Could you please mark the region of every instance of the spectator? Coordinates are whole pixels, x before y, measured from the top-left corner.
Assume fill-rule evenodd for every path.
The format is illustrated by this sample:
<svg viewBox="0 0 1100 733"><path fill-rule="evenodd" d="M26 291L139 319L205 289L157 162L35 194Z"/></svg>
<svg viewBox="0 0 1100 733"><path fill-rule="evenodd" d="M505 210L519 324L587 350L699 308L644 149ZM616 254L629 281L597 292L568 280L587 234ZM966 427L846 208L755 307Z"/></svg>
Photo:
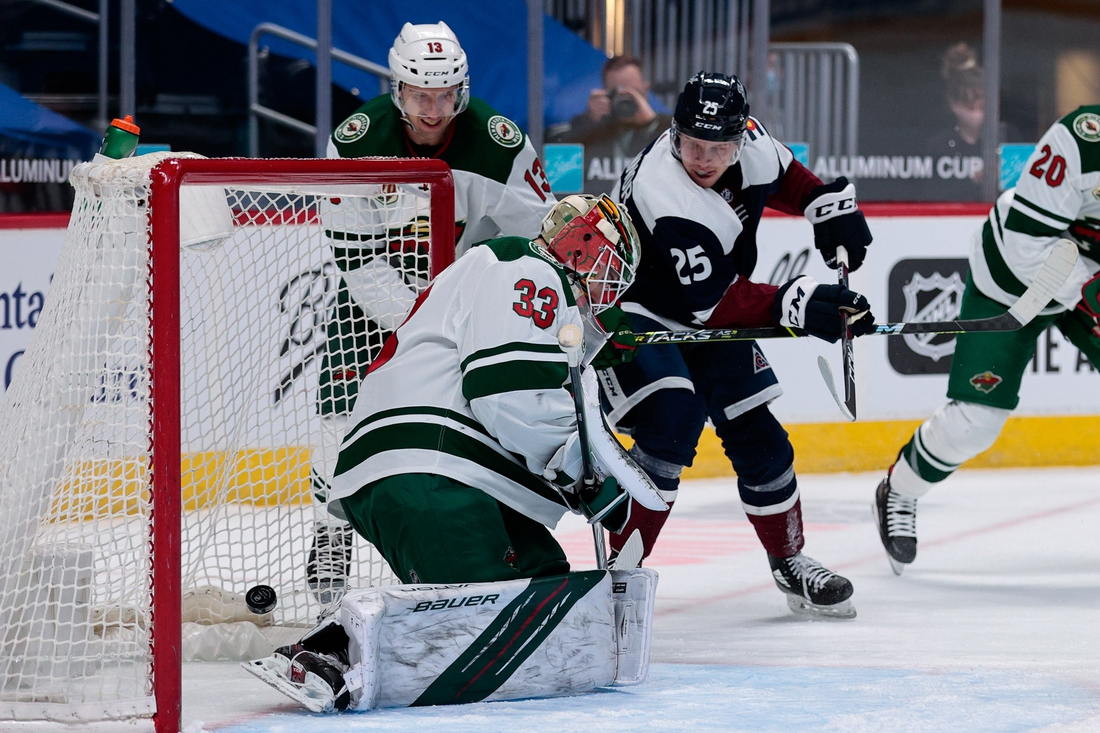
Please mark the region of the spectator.
<svg viewBox="0 0 1100 733"><path fill-rule="evenodd" d="M671 115L656 113L647 99L650 86L643 73L641 61L631 54L614 56L604 64L602 71L603 88L591 90L586 112L576 116L568 123L553 127L548 131L547 142L571 142L585 144L585 177L584 192L596 195L610 192L627 162L670 126Z"/></svg>
<svg viewBox="0 0 1100 733"><path fill-rule="evenodd" d="M933 157L934 185L926 199L945 201L982 201L981 183L984 170L982 144L985 121L984 72L975 49L965 42L959 42L946 51L942 60L940 73L945 83L946 99L954 118L954 124L928 140L928 153ZM1000 122L998 142L1018 140L1020 136L1013 126Z"/></svg>

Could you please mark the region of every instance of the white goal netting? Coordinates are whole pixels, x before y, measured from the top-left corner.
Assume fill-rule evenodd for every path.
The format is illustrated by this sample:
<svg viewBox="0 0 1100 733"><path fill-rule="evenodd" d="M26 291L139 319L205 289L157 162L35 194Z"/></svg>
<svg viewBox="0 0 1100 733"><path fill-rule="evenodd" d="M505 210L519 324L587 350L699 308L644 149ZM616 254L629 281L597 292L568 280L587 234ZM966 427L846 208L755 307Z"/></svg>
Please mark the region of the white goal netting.
<svg viewBox="0 0 1100 733"><path fill-rule="evenodd" d="M299 636L344 589L395 582L386 564L367 542L355 536L346 550L333 538L353 536L315 510L314 492L323 491L363 372L429 280L432 196L414 173L400 183L314 184L300 174L287 184L276 172L262 183L180 186L179 301L179 461L182 510L177 518L156 513L156 522L179 522L180 559L173 564L183 583L184 657L233 656L209 640L233 637L248 657ZM154 424L166 414L154 404L151 354L174 329L155 322L151 302L171 289L151 257L150 169L169 154L78 166L72 176L77 196L63 251L35 335L0 406L0 720L43 717L73 721L148 715L153 713L152 603L164 565L153 561L150 536L152 479ZM240 598L257 583L273 586L279 599L271 614L249 613ZM202 632L221 624L214 638Z"/></svg>

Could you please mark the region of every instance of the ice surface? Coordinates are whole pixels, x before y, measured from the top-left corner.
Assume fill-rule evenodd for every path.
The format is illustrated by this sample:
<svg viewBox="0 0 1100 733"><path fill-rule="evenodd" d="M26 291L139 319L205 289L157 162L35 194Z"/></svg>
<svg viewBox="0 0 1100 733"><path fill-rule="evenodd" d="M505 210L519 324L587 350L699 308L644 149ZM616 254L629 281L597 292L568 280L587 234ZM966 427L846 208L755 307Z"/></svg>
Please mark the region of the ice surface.
<svg viewBox="0 0 1100 733"><path fill-rule="evenodd" d="M646 684L572 698L381 711L332 717L310 716L230 663L185 665L184 729L240 733L380 730L513 731L671 730L814 731L1043 731L1047 733L1100 732L1100 468L961 472L919 501L919 556L900 578L893 575L879 543L870 507L878 474L799 476L807 535L806 553L853 580L858 617L851 621L809 621L792 615L770 577L766 558L740 508L733 479L686 482L649 566L660 572L652 670ZM593 566L591 534L582 521L568 516L556 532L577 570ZM132 724L71 727L36 724L11 729L42 731L136 731Z"/></svg>

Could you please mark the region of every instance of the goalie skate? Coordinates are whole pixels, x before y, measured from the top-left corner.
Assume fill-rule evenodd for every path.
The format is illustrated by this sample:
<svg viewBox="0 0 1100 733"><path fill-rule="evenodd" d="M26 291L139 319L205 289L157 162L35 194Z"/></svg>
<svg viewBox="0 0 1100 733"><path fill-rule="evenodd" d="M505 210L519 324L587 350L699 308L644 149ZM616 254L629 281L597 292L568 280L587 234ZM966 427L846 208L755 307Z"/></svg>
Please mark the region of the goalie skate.
<svg viewBox="0 0 1100 733"><path fill-rule="evenodd" d="M813 559L799 553L787 558L768 557L776 584L786 596L790 610L798 615L832 619L855 619L856 611L850 600L853 590L850 581L830 571Z"/></svg>
<svg viewBox="0 0 1100 733"><path fill-rule="evenodd" d="M329 713L345 710L350 702L350 696L343 678L343 670L334 658L298 649L292 659L278 652L269 657L242 663L244 669L272 687L315 713Z"/></svg>

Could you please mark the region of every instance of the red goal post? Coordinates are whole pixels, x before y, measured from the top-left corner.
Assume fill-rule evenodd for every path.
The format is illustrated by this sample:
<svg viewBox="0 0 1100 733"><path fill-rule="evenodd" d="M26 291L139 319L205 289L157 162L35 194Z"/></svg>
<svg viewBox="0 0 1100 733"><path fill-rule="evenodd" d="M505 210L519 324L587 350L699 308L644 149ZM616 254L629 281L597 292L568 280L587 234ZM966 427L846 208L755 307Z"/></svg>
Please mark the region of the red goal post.
<svg viewBox="0 0 1100 733"><path fill-rule="evenodd" d="M415 180L431 187L432 215L429 249L433 277L453 262L455 237L454 184L450 167L442 161L427 159L386 159L347 160L245 159L167 159L151 171L150 228L151 247L150 276L156 290L151 309L152 361L152 501L151 512L153 571L159 591L153 595L151 637L157 733L176 733L182 729L181 580L179 572L181 495L180 456L180 304L179 297L180 215L180 189L183 184L235 186L294 185L398 184ZM166 526L155 521L157 513L171 518Z"/></svg>
<svg viewBox="0 0 1100 733"><path fill-rule="evenodd" d="M356 242L376 248L418 292L455 257L454 181L445 162L423 159L207 159L185 154L157 154L74 170L77 198L58 269L36 332L0 410L0 519L0 719L91 721L150 716L158 733L180 731L185 617L206 625L260 617L222 612L250 586L272 577L294 586L262 623L297 634L315 620L321 599L302 587L308 542L303 531L317 450L313 442L325 392L323 362L331 373L336 358L326 344L355 341L351 361L376 347L340 320L362 304L350 301L331 253ZM268 425L260 413L290 392L256 383L280 374L267 350L276 342L303 354L289 373L296 401ZM205 211L190 192L203 192L215 209L226 208L227 235L213 244L188 240L196 219L217 219L220 211ZM377 583L379 557L356 554L356 564L370 565L360 584ZM300 318L280 331L261 321L274 310ZM236 264L278 254L284 259L249 266ZM398 298L388 317L399 321L403 302ZM345 413L355 392L347 385L342 405ZM308 252L309 263L294 263L295 253ZM349 384L362 375L345 366ZM279 568L262 565L278 553ZM305 304L305 314L282 312ZM209 555L247 551L247 557Z"/></svg>

